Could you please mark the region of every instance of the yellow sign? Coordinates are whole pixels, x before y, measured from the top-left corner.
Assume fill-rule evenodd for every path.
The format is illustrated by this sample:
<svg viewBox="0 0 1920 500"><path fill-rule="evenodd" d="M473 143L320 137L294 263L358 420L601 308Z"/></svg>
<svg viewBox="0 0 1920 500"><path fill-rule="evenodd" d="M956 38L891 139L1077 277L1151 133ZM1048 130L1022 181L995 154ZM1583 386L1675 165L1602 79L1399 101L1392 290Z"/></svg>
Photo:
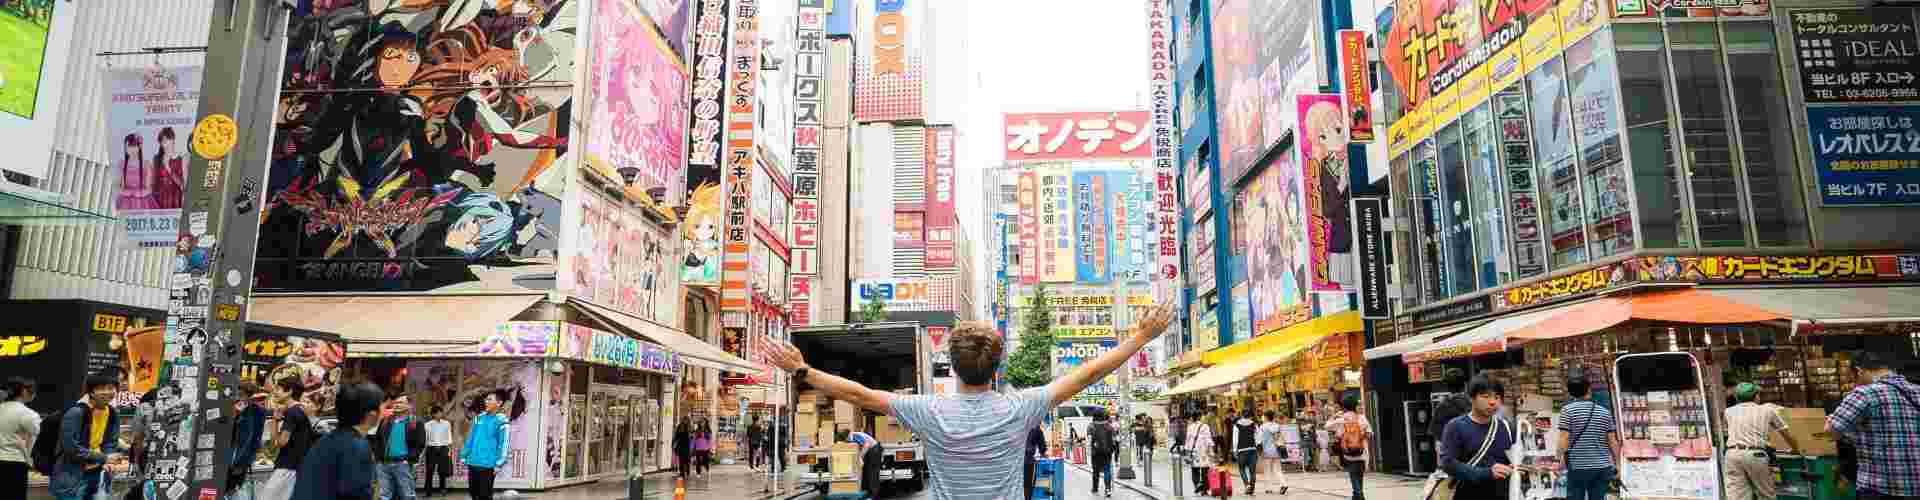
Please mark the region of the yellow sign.
<svg viewBox="0 0 1920 500"><path fill-rule="evenodd" d="M0 357L6 357L29 356L43 351L47 344L46 339L35 336L5 336L0 338Z"/></svg>
<svg viewBox="0 0 1920 500"><path fill-rule="evenodd" d="M218 160L226 157L237 143L237 125L231 117L223 114L213 114L202 119L195 127L192 134L191 145L196 154L207 160Z"/></svg>
<svg viewBox="0 0 1920 500"><path fill-rule="evenodd" d="M215 304L215 317L220 320L225 321L238 321L240 313L239 307L232 304Z"/></svg>
<svg viewBox="0 0 1920 500"><path fill-rule="evenodd" d="M1077 327L1056 327L1054 331L1056 338L1086 338L1113 337L1115 333L1114 328L1102 326L1079 326Z"/></svg>
<svg viewBox="0 0 1920 500"><path fill-rule="evenodd" d="M121 333L125 331L127 327L128 321L127 317L108 314L95 314L93 318L93 330L98 332L115 333Z"/></svg>
<svg viewBox="0 0 1920 500"><path fill-rule="evenodd" d="M1114 302L1114 297L1110 295L1050 295L1047 300L1047 305L1052 307L1073 306L1111 306ZM1151 295L1129 295L1126 300L1128 305L1139 306L1148 306L1153 305ZM1034 305L1036 299L1030 295L1017 297L1016 305L1022 307L1030 307Z"/></svg>

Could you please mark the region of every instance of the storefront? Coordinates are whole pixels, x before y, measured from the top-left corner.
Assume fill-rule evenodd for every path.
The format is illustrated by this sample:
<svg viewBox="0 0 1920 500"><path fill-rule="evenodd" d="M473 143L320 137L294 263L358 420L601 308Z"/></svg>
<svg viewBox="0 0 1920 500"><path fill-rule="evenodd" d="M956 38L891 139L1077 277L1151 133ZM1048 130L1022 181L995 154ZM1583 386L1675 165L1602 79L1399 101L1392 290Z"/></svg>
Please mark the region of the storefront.
<svg viewBox="0 0 1920 500"><path fill-rule="evenodd" d="M1208 366L1186 377L1166 393L1180 406L1201 410L1214 417L1271 411L1302 417L1308 408L1319 409L1321 402L1331 401L1334 391L1355 388L1360 384L1357 363L1362 325L1357 312L1350 311L1301 322L1246 341L1202 353L1201 360Z"/></svg>

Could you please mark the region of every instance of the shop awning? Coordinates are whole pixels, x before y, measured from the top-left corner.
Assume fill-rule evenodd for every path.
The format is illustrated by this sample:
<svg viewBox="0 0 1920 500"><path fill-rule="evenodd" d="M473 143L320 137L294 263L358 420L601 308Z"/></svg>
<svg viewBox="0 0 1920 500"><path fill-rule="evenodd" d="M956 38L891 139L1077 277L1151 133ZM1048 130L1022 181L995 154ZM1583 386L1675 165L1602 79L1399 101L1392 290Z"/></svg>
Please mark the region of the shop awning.
<svg viewBox="0 0 1920 500"><path fill-rule="evenodd" d="M252 298L248 321L282 327L337 334L350 343L349 357L380 357L477 356L480 342L503 324L543 299L544 295L434 295L430 296L262 296Z"/></svg>
<svg viewBox="0 0 1920 500"><path fill-rule="evenodd" d="M632 334L662 345L676 353L687 363L713 369L747 373L760 373L760 368L749 362L726 352L718 347L667 326L576 298L570 298L569 303L575 305L605 322L627 330Z"/></svg>
<svg viewBox="0 0 1920 500"><path fill-rule="evenodd" d="M1429 345L1450 335L1487 323L1483 321L1475 321L1431 330L1411 337L1401 339L1383 346L1368 349L1364 351L1365 359L1372 360L1398 356Z"/></svg>
<svg viewBox="0 0 1920 500"><path fill-rule="evenodd" d="M1920 322L1920 287L1830 287L1826 288L1779 288L1713 289L1709 293L1734 301L1750 305L1764 310L1777 312L1796 320L1843 323L1870 322Z"/></svg>
<svg viewBox="0 0 1920 500"><path fill-rule="evenodd" d="M1256 374L1281 363L1325 338L1335 334L1360 331L1362 327L1357 311L1350 311L1303 322L1241 343L1207 352L1203 357L1207 357L1212 366L1196 373L1164 394L1175 395L1199 391L1243 381Z"/></svg>
<svg viewBox="0 0 1920 500"><path fill-rule="evenodd" d="M1627 321L1638 320L1700 324L1740 324L1783 319L1782 315L1700 289L1685 288L1674 290L1664 290L1607 297L1564 307L1546 319L1514 330L1508 337L1520 342L1571 337L1604 329Z"/></svg>
<svg viewBox="0 0 1920 500"><path fill-rule="evenodd" d="M1467 357L1483 354L1506 351L1509 332L1535 324L1563 310L1564 306L1513 315L1497 319L1463 331L1453 336L1403 354L1403 363L1413 363Z"/></svg>

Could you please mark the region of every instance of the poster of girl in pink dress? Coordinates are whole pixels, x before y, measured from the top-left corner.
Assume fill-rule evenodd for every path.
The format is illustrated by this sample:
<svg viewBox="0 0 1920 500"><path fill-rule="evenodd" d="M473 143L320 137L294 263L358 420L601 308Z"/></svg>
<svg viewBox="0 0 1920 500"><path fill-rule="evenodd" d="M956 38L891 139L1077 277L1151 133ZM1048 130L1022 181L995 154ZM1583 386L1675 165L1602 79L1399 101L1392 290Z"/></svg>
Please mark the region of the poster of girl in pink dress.
<svg viewBox="0 0 1920 500"><path fill-rule="evenodd" d="M674 203L672 197L684 192L685 128L688 118L686 91L687 72L650 19L630 2L619 0L597 0L591 28L592 48L589 134L586 148L589 159L619 173L628 187L637 188L659 202Z"/></svg>
<svg viewBox="0 0 1920 500"><path fill-rule="evenodd" d="M141 246L167 246L176 241L186 177L186 137L190 132L197 109L201 67L154 67L111 70L108 76L108 124L113 142L110 149L116 190L114 209L123 222L128 240Z"/></svg>

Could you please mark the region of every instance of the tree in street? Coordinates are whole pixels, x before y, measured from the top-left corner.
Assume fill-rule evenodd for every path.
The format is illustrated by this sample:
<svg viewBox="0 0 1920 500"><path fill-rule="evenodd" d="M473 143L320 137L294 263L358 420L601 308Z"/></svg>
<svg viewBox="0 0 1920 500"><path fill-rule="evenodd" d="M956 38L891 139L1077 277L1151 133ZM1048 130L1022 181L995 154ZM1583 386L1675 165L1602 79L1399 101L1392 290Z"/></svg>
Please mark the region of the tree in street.
<svg viewBox="0 0 1920 500"><path fill-rule="evenodd" d="M1024 319L1018 347L1009 357L1006 373L1007 382L1015 387L1024 388L1044 386L1052 380L1052 356L1056 340L1053 330L1053 323L1046 286L1042 284L1035 289L1033 299Z"/></svg>
<svg viewBox="0 0 1920 500"><path fill-rule="evenodd" d="M887 314L884 301L876 294L869 297L868 301L862 305L859 315L860 321L869 323L874 322L883 322L887 320Z"/></svg>

